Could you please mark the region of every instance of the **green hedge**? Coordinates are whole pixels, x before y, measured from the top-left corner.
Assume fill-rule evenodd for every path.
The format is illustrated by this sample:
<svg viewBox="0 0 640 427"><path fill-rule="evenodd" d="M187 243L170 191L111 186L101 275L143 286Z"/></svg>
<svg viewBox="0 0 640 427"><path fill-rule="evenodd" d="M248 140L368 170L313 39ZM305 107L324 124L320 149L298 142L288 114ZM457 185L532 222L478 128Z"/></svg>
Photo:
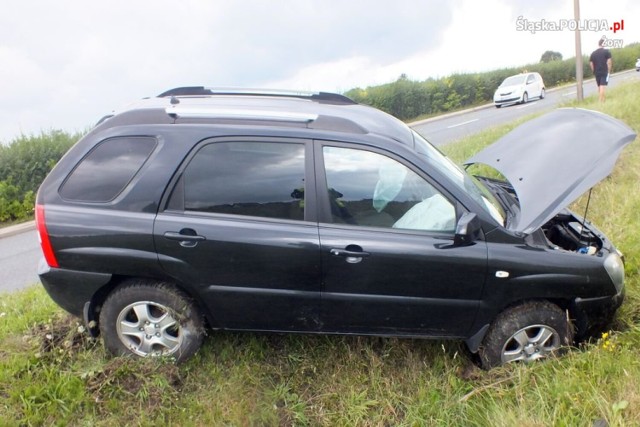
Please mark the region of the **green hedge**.
<svg viewBox="0 0 640 427"><path fill-rule="evenodd" d="M0 181L0 222L4 222L14 220L21 220L30 217L33 213L35 197L33 190L23 194L19 192L17 187L5 181Z"/></svg>
<svg viewBox="0 0 640 427"><path fill-rule="evenodd" d="M351 89L345 94L357 102L373 106L389 113L403 120L410 120L420 116L438 114L492 101L494 91L506 77L526 71L539 72L548 88L575 81L576 57L568 59L530 64L520 67L507 68L480 73L456 74L447 77L422 81L411 81L404 74L395 82L383 85ZM640 57L640 43L635 43L619 49L611 49L615 72L634 68L636 59ZM589 64L589 55L584 55L583 60L583 76L588 79L593 76Z"/></svg>
<svg viewBox="0 0 640 427"><path fill-rule="evenodd" d="M26 219L32 215L35 199L35 195L41 183L52 168L64 154L81 136L80 134L71 134L56 130L38 135L20 136L6 145L0 144L0 222Z"/></svg>

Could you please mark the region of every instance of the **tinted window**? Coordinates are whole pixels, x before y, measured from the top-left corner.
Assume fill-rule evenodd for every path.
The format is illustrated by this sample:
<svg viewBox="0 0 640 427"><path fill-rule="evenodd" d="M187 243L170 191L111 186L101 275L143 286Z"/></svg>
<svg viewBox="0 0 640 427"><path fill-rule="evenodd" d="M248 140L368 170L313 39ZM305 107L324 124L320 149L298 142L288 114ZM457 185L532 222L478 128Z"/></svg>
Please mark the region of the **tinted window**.
<svg viewBox="0 0 640 427"><path fill-rule="evenodd" d="M110 138L97 146L79 163L66 180L60 190L60 195L66 199L93 202L106 202L114 199L127 185L140 169L153 150L156 144L156 139L145 137Z"/></svg>
<svg viewBox="0 0 640 427"><path fill-rule="evenodd" d="M396 228L453 232L455 228L455 210L453 205L438 191L430 184L408 168L393 159L376 153L360 150L331 147L323 147L327 184L332 215L334 222L366 226L391 227Z"/></svg>
<svg viewBox="0 0 640 427"><path fill-rule="evenodd" d="M226 142L207 145L198 151L187 167L183 175L185 210L300 220L304 220L304 145L300 144L253 142Z"/></svg>

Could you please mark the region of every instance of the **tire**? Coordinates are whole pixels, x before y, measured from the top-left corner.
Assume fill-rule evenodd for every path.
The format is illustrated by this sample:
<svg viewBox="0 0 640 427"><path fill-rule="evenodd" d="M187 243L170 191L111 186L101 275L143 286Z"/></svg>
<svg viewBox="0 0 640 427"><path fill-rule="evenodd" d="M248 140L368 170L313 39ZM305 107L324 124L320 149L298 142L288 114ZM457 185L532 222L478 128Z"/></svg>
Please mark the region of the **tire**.
<svg viewBox="0 0 640 427"><path fill-rule="evenodd" d="M191 299L182 292L166 283L139 281L129 283L117 289L105 300L100 313L100 330L107 351L116 356L131 355L142 357L153 356L174 357L177 362L182 362L194 355L201 346L204 336L204 322L201 314Z"/></svg>
<svg viewBox="0 0 640 427"><path fill-rule="evenodd" d="M524 92L522 99L522 104L526 104L528 101L528 96L527 92Z"/></svg>
<svg viewBox="0 0 640 427"><path fill-rule="evenodd" d="M495 105L496 108L500 108L503 106L501 105Z"/></svg>
<svg viewBox="0 0 640 427"><path fill-rule="evenodd" d="M573 329L568 321L564 311L554 304L547 302L530 302L506 310L499 315L492 324L487 333L479 350L482 367L488 369L507 363L518 361L530 362L557 354L564 347L571 345L573 341Z"/></svg>
<svg viewBox="0 0 640 427"><path fill-rule="evenodd" d="M545 92L545 88L542 88L541 91L540 95L540 99L544 99L546 94Z"/></svg>

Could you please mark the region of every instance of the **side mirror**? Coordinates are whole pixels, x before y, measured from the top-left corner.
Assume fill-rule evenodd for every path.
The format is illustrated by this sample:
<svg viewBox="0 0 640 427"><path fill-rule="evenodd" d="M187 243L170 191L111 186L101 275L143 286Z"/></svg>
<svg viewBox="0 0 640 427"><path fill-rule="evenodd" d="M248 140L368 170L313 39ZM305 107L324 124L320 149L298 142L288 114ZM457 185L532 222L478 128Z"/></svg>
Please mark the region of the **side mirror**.
<svg viewBox="0 0 640 427"><path fill-rule="evenodd" d="M479 237L481 232L481 226L480 221L475 213L464 212L458 221L456 227L454 239L454 246L465 246L473 244Z"/></svg>

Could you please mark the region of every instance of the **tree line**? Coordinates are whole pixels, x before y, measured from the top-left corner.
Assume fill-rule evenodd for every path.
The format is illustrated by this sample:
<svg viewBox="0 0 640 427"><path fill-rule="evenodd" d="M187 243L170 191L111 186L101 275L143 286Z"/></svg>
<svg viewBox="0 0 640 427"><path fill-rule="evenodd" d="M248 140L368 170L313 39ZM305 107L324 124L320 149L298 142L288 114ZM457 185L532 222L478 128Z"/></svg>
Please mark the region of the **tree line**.
<svg viewBox="0 0 640 427"><path fill-rule="evenodd" d="M422 116L429 116L491 102L495 90L506 77L524 72L539 72L548 88L575 81L576 67L576 57L562 60L560 55L549 51L544 53L541 62L518 67L505 68L486 72L476 73L455 74L437 79L430 78L423 81L412 81L404 73L394 82L382 85L350 89L345 95L357 102L373 106L406 121L412 120ZM634 43L623 48L611 49L614 72L634 68L636 59L640 57L640 43ZM584 78L594 77L589 65L589 55L583 55L583 72Z"/></svg>

